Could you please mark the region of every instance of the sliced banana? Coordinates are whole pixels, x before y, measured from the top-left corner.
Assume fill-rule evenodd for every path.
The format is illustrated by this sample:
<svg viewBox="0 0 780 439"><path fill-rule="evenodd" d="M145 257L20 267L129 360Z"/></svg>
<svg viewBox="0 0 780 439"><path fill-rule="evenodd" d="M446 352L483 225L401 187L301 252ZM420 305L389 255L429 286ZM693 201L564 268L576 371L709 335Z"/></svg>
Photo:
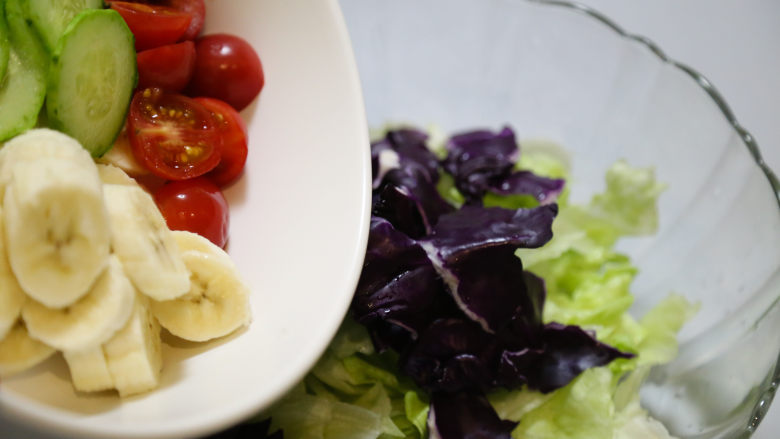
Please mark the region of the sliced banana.
<svg viewBox="0 0 780 439"><path fill-rule="evenodd" d="M52 308L61 308L72 304L85 294L107 263L110 237L108 219L103 199L101 185L95 165L90 162L85 165L80 160L68 160L51 157L41 157L34 161L17 160L12 168L7 171L9 176L4 195L4 228L8 258L12 269L23 290L34 299Z"/></svg>
<svg viewBox="0 0 780 439"><path fill-rule="evenodd" d="M125 327L103 346L103 350L114 385L122 398L151 390L158 386L162 364L162 357L160 333L160 326L151 314L145 297L138 296L131 316Z"/></svg>
<svg viewBox="0 0 780 439"><path fill-rule="evenodd" d="M227 253L221 248L216 245L206 238L201 235L187 231L181 231L175 230L171 232L179 248L182 253L193 251L209 254L221 259L225 263L235 268L235 264Z"/></svg>
<svg viewBox="0 0 780 439"><path fill-rule="evenodd" d="M98 163L108 164L119 168L131 176L141 176L150 174L150 171L136 160L130 145L126 130L123 130L117 138L112 148L105 154L101 158L97 159Z"/></svg>
<svg viewBox="0 0 780 439"><path fill-rule="evenodd" d="M72 381L75 389L82 392L93 392L114 389L114 381L108 367L107 359L101 345L89 350L77 352L64 352L63 355L68 365L70 372Z"/></svg>
<svg viewBox="0 0 780 439"><path fill-rule="evenodd" d="M2 223L3 219L2 208L0 208L0 340L2 340L18 319L23 305L26 299L25 295L18 283L12 271L6 255L4 229Z"/></svg>
<svg viewBox="0 0 780 439"><path fill-rule="evenodd" d="M134 288L125 274L118 259L112 255L108 266L87 295L72 305L63 309L49 308L33 300L27 301L22 310L22 317L31 336L59 350L70 352L89 350L107 341L127 322L131 312L136 293Z"/></svg>
<svg viewBox="0 0 780 439"><path fill-rule="evenodd" d="M8 288L13 282L1 275L0 284L5 284L5 287L0 287L0 341L6 336L19 318L23 306L25 302L26 296L18 289L18 285L14 287Z"/></svg>
<svg viewBox="0 0 780 439"><path fill-rule="evenodd" d="M42 158L48 158L67 161L76 161L82 166L92 165L93 161L90 155L80 144L77 140L60 132L45 128L41 128L28 131L6 142L0 151L0 181L4 186L11 177L10 170L23 162L34 162Z"/></svg>
<svg viewBox="0 0 780 439"><path fill-rule="evenodd" d="M23 371L36 365L44 361L56 352L54 349L30 337L24 325L20 320L0 342L0 377L4 378Z"/></svg>
<svg viewBox="0 0 780 439"><path fill-rule="evenodd" d="M169 300L185 294L190 288L189 273L183 262L177 245L161 214L150 195L138 186L107 184L103 188L112 230L112 247L124 266L127 274L140 292L156 300Z"/></svg>
<svg viewBox="0 0 780 439"><path fill-rule="evenodd" d="M205 341L227 335L251 322L249 299L249 289L241 280L237 271L232 264L226 264L221 257L206 253L194 251L186 251L181 255L187 267L191 272L191 290L181 298L165 301L151 301L152 312L162 326L174 335L190 341Z"/></svg>
<svg viewBox="0 0 780 439"><path fill-rule="evenodd" d="M97 163L97 168L99 177L102 183L107 184L129 185L134 186L138 185L137 181L131 177L121 169L111 164L103 164Z"/></svg>

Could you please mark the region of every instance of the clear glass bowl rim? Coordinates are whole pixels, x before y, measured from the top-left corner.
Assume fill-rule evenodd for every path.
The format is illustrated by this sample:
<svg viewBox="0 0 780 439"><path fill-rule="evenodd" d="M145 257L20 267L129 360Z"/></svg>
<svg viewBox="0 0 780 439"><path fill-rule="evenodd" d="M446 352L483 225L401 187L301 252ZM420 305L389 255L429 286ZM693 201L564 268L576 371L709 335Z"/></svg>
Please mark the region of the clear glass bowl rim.
<svg viewBox="0 0 780 439"><path fill-rule="evenodd" d="M721 112L766 178L773 191L779 210L780 208L780 180L764 160L760 148L756 139L738 120L725 99L709 79L697 70L684 63L670 57L652 40L644 36L627 31L615 21L590 6L575 1L559 0L524 0L530 3L540 4L555 7L567 8L586 15L612 30L622 38L636 42L642 45L662 62L677 69L691 78L706 93ZM754 406L750 417L739 438L749 438L756 429L768 411L780 382L780 343L778 349L778 356L769 379L759 393L760 397Z"/></svg>

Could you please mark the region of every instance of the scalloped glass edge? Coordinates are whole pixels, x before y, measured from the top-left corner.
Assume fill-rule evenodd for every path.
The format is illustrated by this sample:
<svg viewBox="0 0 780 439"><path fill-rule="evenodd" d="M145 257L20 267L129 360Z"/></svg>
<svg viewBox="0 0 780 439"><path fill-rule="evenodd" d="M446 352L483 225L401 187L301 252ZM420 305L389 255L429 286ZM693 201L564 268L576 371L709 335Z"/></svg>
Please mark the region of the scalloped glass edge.
<svg viewBox="0 0 780 439"><path fill-rule="evenodd" d="M707 93L737 134L744 145L750 153L756 164L762 171L767 179L775 195L780 210L780 180L764 160L757 141L747 129L743 127L734 114L725 99L710 80L693 68L668 56L657 44L647 37L629 32L614 21L594 8L581 3L562 0L526 0L527 2L557 7L568 8L584 14L596 20L611 29L621 37L641 44L657 57L661 61L678 69L687 75ZM780 351L773 370L763 382L767 383L760 393L760 398L755 404L748 422L739 438L748 438L753 434L769 409L780 382Z"/></svg>

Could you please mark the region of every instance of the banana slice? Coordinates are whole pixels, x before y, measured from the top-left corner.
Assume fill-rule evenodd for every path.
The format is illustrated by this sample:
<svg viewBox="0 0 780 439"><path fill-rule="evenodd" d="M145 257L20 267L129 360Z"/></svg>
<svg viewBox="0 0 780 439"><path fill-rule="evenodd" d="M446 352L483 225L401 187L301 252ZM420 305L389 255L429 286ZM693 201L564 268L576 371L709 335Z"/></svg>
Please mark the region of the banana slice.
<svg viewBox="0 0 780 439"><path fill-rule="evenodd" d="M234 263L228 254L221 248L214 244L206 238L198 234L187 231L181 231L175 230L171 232L181 252L184 253L192 251L204 253L218 258L226 264L236 269Z"/></svg>
<svg viewBox="0 0 780 439"><path fill-rule="evenodd" d="M112 255L108 266L87 295L69 307L62 309L49 308L33 300L27 301L22 310L22 317L31 336L59 350L70 352L89 350L109 340L127 321L130 315L136 293L134 288L125 274L118 259Z"/></svg>
<svg viewBox="0 0 780 439"><path fill-rule="evenodd" d="M122 398L151 390L158 386L162 364L162 357L160 333L160 326L151 314L145 297L138 296L130 318L125 327L103 346L103 351L107 360L108 369L112 377L114 385Z"/></svg>
<svg viewBox="0 0 780 439"><path fill-rule="evenodd" d="M99 163L108 164L119 168L131 176L142 176L150 174L150 171L136 160L131 148L126 131L124 128L117 138L112 148L105 154L96 161Z"/></svg>
<svg viewBox="0 0 780 439"><path fill-rule="evenodd" d="M11 329L4 339L0 340L0 377L4 378L23 371L36 365L44 361L56 352L54 349L30 337L23 323L19 320L16 325Z"/></svg>
<svg viewBox="0 0 780 439"><path fill-rule="evenodd" d="M0 276L0 302L0 340L2 340L9 332L19 317L26 298L14 281L12 276L6 278L6 273L2 273ZM0 266L0 271L4 271Z"/></svg>
<svg viewBox="0 0 780 439"><path fill-rule="evenodd" d="M84 166L91 166L93 162L90 155L75 139L60 132L45 128L41 128L28 131L6 142L0 152L0 182L6 185L11 176L10 170L23 162L33 162L43 158L48 158L67 161L75 161Z"/></svg>
<svg viewBox="0 0 780 439"><path fill-rule="evenodd" d="M4 229L2 223L3 219L2 208L0 208L0 340L2 340L19 318L20 313L26 297L23 291L19 285L11 269L6 255Z"/></svg>
<svg viewBox="0 0 780 439"><path fill-rule="evenodd" d="M112 229L112 248L121 261L128 276L140 292L156 300L169 300L185 294L190 288L189 272L182 261L178 247L160 212L157 208L151 196L138 186L104 184L104 195Z"/></svg>
<svg viewBox="0 0 780 439"><path fill-rule="evenodd" d="M87 153L76 143L81 152L86 153L86 163L82 154L71 151L73 146L62 148L73 153L60 156L55 152L32 159L27 157L26 147L43 154L55 148L48 143L21 143L17 137L3 148L15 147L4 154L3 165L7 185L4 191L4 226L8 260L21 287L31 297L49 307L60 308L70 305L86 294L92 284L105 267L108 258L110 237L107 213L104 205L100 181L94 164ZM64 135L53 136L47 129L43 133L39 136L20 135L31 142L42 136L48 140L55 136L64 146L76 142Z"/></svg>
<svg viewBox="0 0 780 439"><path fill-rule="evenodd" d="M205 341L227 335L249 323L251 319L249 303L249 291L232 264L226 264L221 257L197 251L186 251L181 255L187 267L192 273L191 280L192 288L188 293L177 299L165 301L151 301L151 310L161 325L174 335L190 341Z"/></svg>
<svg viewBox="0 0 780 439"><path fill-rule="evenodd" d="M63 355L68 365L70 372L72 381L75 389L82 392L93 392L114 389L114 383L113 378L109 370L107 360L101 345L89 350L78 352L64 352Z"/></svg>
<svg viewBox="0 0 780 439"><path fill-rule="evenodd" d="M112 184L136 186L138 185L137 181L131 177L120 168L111 164L103 164L97 163L97 168L99 177L102 183L107 184Z"/></svg>

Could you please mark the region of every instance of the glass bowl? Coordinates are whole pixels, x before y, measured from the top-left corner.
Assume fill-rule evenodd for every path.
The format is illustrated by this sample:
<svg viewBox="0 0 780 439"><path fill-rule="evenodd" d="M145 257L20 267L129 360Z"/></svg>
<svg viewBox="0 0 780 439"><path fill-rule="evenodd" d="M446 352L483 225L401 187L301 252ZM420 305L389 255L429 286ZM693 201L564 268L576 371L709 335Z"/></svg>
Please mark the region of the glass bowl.
<svg viewBox="0 0 780 439"><path fill-rule="evenodd" d="M546 138L564 146L571 153L573 200L584 200L601 188L607 167L621 157L637 167L654 166L658 179L669 186L660 199L660 228L654 236L621 241L621 250L629 254L641 271L631 288L636 296L632 312L639 317L670 292L680 293L700 306L698 313L681 330L679 355L672 363L654 369L641 391L643 405L675 435L682 438L733 438L750 436L768 408L776 388L780 325L780 217L778 180L762 160L756 141L739 123L713 85L695 70L668 57L649 40L626 32L620 26L586 6L563 1L475 0L341 0L361 75L369 124L375 128L389 122L407 122L423 127L434 123L446 132L485 127L494 130L507 123L517 131L522 146L523 139Z"/></svg>

